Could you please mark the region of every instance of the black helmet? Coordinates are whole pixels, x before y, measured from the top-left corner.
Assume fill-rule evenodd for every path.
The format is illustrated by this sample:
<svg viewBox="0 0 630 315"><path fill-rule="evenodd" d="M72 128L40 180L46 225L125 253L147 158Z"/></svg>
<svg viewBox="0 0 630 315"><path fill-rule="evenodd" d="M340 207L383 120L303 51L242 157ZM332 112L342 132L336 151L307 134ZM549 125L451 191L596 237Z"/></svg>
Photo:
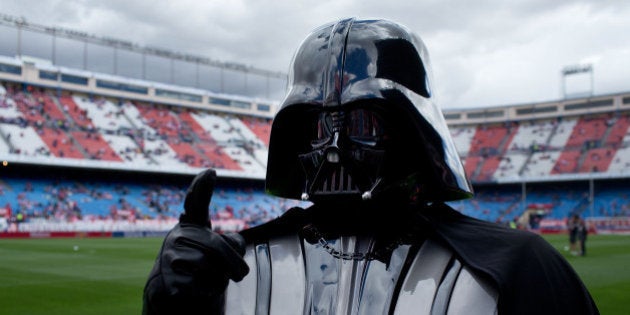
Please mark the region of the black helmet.
<svg viewBox="0 0 630 315"><path fill-rule="evenodd" d="M472 196L472 191L441 112L431 97L429 58L423 42L403 26L386 20L364 20L346 19L317 28L303 42L294 56L288 82L288 93L273 121L270 140L266 182L266 192L280 197L313 201L375 199L390 192L404 192L412 198L428 202L464 199Z"/></svg>

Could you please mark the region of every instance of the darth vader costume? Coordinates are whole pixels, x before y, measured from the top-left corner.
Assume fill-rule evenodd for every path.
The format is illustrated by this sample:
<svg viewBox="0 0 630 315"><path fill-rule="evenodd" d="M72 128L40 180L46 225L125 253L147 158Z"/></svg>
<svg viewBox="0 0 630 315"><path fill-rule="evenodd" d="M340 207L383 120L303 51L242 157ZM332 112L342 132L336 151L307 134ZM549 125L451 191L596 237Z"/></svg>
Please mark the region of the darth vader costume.
<svg viewBox="0 0 630 315"><path fill-rule="evenodd" d="M269 150L266 189L271 195L312 202L306 209L293 208L277 219L236 234L212 233L207 211L215 179L215 172L210 169L197 176L189 188L180 222L167 236L145 287L143 313L148 314L546 314L598 314L597 307L579 277L561 255L539 236L467 217L451 209L445 202L472 197L473 193L432 92L428 54L421 40L403 26L389 21L347 19L321 26L308 36L295 54L289 76L288 93L273 121Z"/></svg>

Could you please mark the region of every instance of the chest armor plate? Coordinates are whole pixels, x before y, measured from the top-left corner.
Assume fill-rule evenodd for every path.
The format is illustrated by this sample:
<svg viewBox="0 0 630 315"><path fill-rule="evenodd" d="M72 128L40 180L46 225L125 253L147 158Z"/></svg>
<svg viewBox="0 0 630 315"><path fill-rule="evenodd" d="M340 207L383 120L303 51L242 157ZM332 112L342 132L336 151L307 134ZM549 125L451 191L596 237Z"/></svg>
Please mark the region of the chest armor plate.
<svg viewBox="0 0 630 315"><path fill-rule="evenodd" d="M496 314L498 296L492 285L474 274L457 260L450 250L431 240L427 240L421 246L400 245L393 252L388 264L375 260L346 260L335 257L320 244L311 244L302 240L296 235L273 239L266 243L248 246L245 257L251 272L239 283L230 282L226 295L226 314L285 314L289 315L344 314ZM334 240L328 240L328 244L338 253L367 253L375 243L369 238L342 237Z"/></svg>

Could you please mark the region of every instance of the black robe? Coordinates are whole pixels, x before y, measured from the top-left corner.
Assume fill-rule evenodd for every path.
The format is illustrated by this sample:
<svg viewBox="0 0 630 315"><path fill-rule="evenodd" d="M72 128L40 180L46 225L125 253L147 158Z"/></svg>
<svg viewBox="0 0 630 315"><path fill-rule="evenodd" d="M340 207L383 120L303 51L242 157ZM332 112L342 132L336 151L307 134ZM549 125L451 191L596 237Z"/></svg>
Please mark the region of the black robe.
<svg viewBox="0 0 630 315"><path fill-rule="evenodd" d="M249 244L290 233L299 233L307 225L314 224L324 231L342 231L349 234L368 233L385 236L395 234L404 231L418 239L429 238L450 248L461 261L479 275L494 283L499 295L498 314L599 314L598 310L588 291L574 270L561 254L539 235L527 231L517 230L463 215L443 203L420 208L410 209L404 215L382 214L378 215L353 213L337 210L330 210L316 206L305 209L293 208L279 218L262 225L240 232Z"/></svg>

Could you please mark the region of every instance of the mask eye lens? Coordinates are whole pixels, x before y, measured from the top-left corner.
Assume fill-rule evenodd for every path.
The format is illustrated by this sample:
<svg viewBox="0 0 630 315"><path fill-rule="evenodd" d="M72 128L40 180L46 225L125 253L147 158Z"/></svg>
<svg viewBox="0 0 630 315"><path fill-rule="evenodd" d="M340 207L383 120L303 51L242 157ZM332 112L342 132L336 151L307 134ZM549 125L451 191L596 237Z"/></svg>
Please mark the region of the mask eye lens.
<svg viewBox="0 0 630 315"><path fill-rule="evenodd" d="M384 125L380 117L371 111L360 109L349 111L348 115L347 134L354 141L365 145L376 146L385 136Z"/></svg>
<svg viewBox="0 0 630 315"><path fill-rule="evenodd" d="M341 114L345 116L344 121L345 121L343 129L346 135L350 140L363 145L375 147L386 137L384 128L384 124L381 117L372 111L361 109L355 109ZM314 125L316 133L311 143L312 148L318 148L329 142L333 134L334 126L332 114L327 112L320 113Z"/></svg>
<svg viewBox="0 0 630 315"><path fill-rule="evenodd" d="M315 123L315 128L317 132L315 136L315 139L311 141L311 146L314 148L318 147L324 144L329 140L332 135L332 118L329 113L320 113L316 122Z"/></svg>

